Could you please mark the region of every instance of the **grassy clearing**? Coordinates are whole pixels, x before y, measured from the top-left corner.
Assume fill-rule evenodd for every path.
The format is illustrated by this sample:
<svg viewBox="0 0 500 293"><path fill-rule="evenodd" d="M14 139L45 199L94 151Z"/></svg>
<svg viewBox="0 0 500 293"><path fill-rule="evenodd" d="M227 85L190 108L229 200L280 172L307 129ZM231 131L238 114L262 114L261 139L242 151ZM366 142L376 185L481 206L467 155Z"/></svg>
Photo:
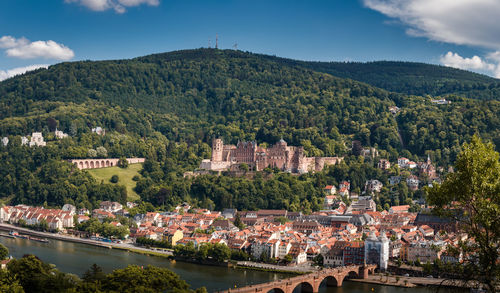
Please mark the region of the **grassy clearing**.
<svg viewBox="0 0 500 293"><path fill-rule="evenodd" d="M125 185L127 191L127 197L129 201L133 201L139 199L139 195L132 189L136 186L136 182L131 179L136 175L141 176L139 172L142 168L142 164L130 164L127 168L111 167L96 169L86 169L90 174L99 181L103 181L106 183L110 183L110 180L113 175L119 175L119 182L115 184Z"/></svg>

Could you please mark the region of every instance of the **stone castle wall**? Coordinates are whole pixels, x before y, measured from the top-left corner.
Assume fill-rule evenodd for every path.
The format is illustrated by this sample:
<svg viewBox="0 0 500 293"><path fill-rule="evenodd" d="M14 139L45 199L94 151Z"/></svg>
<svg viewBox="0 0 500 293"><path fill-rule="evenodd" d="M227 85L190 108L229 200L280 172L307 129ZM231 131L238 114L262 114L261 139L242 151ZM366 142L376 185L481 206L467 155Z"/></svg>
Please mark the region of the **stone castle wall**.
<svg viewBox="0 0 500 293"><path fill-rule="evenodd" d="M281 170L296 173L302 173L320 171L326 166L335 164L344 158L336 157L305 157L303 147L290 146L283 140L281 140L271 147L266 149L258 146L256 142L239 142L237 146L231 145L224 145L221 139L214 139L212 143L212 153L211 160L203 160L200 166L200 169L217 171L232 170L238 169L238 165L244 163L253 169L259 171L267 167L275 167Z"/></svg>

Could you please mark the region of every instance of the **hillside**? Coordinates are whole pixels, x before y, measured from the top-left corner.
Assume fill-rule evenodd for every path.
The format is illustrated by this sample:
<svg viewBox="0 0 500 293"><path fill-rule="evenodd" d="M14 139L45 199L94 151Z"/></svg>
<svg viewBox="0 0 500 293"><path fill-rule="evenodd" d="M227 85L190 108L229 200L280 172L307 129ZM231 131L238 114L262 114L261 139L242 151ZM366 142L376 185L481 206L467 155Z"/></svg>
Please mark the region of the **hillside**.
<svg viewBox="0 0 500 293"><path fill-rule="evenodd" d="M134 133L146 138L158 130L170 140L193 142L200 140L208 144L212 136L223 136L228 143L240 140L255 140L272 144L282 137L292 145L303 145L309 155L335 155L344 153L351 139L360 140L364 146L376 146L396 154L406 146L411 153L422 155L427 151L455 147L477 132L499 142L499 106L497 101L479 102L452 96L453 105L442 107L430 104L429 99L394 93L350 79L336 77L318 70L352 77L375 76L366 81L395 80L392 76L412 72L414 76L426 76L421 83L427 84L429 78L449 79L453 77L463 83L493 82L491 78L459 70L436 66L411 63L380 62L376 63L323 63L303 62L269 56L230 50L198 49L157 54L126 60L66 62L3 81L0 85L0 135L24 134L35 129L42 130L48 118L57 119L60 129L77 132L89 132L89 126L100 126L123 133ZM403 109L397 120L387 109L395 104ZM404 141L399 143L398 125ZM404 87L405 83L396 81L399 87ZM413 113L415 108L421 109L420 113Z"/></svg>
<svg viewBox="0 0 500 293"><path fill-rule="evenodd" d="M373 146L379 150L380 156L395 161L400 155L415 160L430 155L436 165L445 167L453 163L462 143L476 133L500 146L500 101L471 99L453 95L447 96L452 104L440 105L432 103L430 98L391 92L367 84L307 68L293 60L229 50L201 49L157 54L126 60L66 62L0 82L0 137L9 136L8 147L0 147L0 200L18 203L58 206L71 202L92 209L102 200L125 201L130 192L124 186L93 178L88 172L76 171L65 159L84 158L104 147L108 157L146 157L135 190L142 200L167 209L186 201L205 208L271 209L316 210L321 208L324 185L350 179L355 190L361 190L368 179L379 178L387 185L387 174L376 168L375 161L350 155L352 140L359 140L364 147ZM346 156L345 164L321 173L298 176L282 173L265 180L256 176L255 180L209 175L191 179L182 177L183 173L197 168L203 158L210 158L210 141L215 136L223 138L226 143L255 140L259 143L275 144L281 137L291 145L303 146L308 156ZM42 148L20 147L21 136L41 130L48 144ZM402 190L397 202L406 203L423 195ZM381 207L397 201L386 190L377 202ZM53 132L56 128L70 134L68 138L57 140ZM97 126L106 128L106 136L94 135L90 129ZM394 116L388 109L397 105L401 110ZM152 206L142 206L141 211L153 210Z"/></svg>
<svg viewBox="0 0 500 293"><path fill-rule="evenodd" d="M108 183L113 175L117 175L119 178L118 185L122 185L126 187L127 193L127 200L132 202L140 198L134 190L136 183L132 178L135 176L140 176L139 172L142 168L142 164L132 164L127 167L128 168L112 167L97 169L92 169L86 170L99 182L104 182Z"/></svg>
<svg viewBox="0 0 500 293"><path fill-rule="evenodd" d="M449 67L421 63L409 62L381 61L377 62L360 63L352 62L304 62L299 64L305 67L316 71L328 73L338 77L349 78L359 81L390 91L414 95L426 95L437 96L449 94L455 94L476 99L500 99L500 80L479 74Z"/></svg>

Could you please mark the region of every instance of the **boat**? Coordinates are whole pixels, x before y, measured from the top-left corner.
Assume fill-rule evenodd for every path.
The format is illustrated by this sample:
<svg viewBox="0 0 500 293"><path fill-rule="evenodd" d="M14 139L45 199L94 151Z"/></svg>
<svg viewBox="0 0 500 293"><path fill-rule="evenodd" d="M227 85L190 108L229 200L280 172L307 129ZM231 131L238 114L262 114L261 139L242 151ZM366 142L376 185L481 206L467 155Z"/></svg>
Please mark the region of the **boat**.
<svg viewBox="0 0 500 293"><path fill-rule="evenodd" d="M48 239L33 237L29 237L29 240L31 240L44 243L48 243L49 241Z"/></svg>

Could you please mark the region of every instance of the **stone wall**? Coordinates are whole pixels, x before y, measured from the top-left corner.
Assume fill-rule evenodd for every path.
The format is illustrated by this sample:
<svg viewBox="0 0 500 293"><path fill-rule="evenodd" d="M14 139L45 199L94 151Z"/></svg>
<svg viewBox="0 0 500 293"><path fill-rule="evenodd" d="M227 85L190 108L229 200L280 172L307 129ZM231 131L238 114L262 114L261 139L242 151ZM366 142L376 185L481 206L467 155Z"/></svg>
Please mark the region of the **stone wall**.
<svg viewBox="0 0 500 293"><path fill-rule="evenodd" d="M103 168L117 166L119 159L117 158L110 158L106 159L75 159L69 160L69 161L77 166L80 170L84 169L88 169ZM145 160L145 158L127 158L128 163L130 164L143 163Z"/></svg>

